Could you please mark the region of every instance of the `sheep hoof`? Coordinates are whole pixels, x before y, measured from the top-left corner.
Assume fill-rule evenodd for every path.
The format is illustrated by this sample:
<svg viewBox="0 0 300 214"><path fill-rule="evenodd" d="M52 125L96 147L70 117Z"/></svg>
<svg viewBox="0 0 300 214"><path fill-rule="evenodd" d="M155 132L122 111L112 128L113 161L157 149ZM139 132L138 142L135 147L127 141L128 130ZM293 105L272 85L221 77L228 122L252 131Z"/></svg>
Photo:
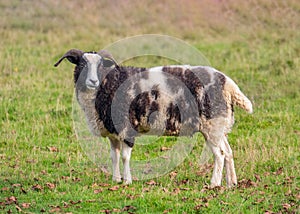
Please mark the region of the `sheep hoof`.
<svg viewBox="0 0 300 214"><path fill-rule="evenodd" d="M216 189L222 186L220 184L212 183L209 185L210 190L211 189L215 189L216 187Z"/></svg>
<svg viewBox="0 0 300 214"><path fill-rule="evenodd" d="M117 177L113 177L113 179L112 180L117 183L122 183L122 179L119 177L115 178Z"/></svg>
<svg viewBox="0 0 300 214"><path fill-rule="evenodd" d="M132 184L132 180L131 179L129 180L124 180L124 184L127 185L128 185Z"/></svg>
<svg viewBox="0 0 300 214"><path fill-rule="evenodd" d="M228 184L227 183L227 188L233 188L237 186L237 183L233 183L235 182Z"/></svg>
<svg viewBox="0 0 300 214"><path fill-rule="evenodd" d="M227 182L226 183L228 188L232 188L237 186L237 181L236 176L230 179L227 179Z"/></svg>

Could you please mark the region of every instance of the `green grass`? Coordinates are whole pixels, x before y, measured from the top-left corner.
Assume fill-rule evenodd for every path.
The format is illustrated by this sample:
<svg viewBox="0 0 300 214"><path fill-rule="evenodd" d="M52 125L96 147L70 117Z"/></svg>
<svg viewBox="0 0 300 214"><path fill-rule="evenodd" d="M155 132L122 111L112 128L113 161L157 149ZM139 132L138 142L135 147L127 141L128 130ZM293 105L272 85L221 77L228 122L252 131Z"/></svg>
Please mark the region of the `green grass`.
<svg viewBox="0 0 300 214"><path fill-rule="evenodd" d="M259 3L220 3L208 1L186 1L177 5L168 1L149 4L145 1L127 3L119 2L113 4L108 1L73 2L39 1L34 2L5 0L0 2L0 59L0 212L7 213L23 212L28 213L50 212L67 213L128 212L137 213L263 213L267 211L277 213L299 213L299 183L300 99L300 57L300 42L299 23L300 3L292 0L280 3L264 0ZM152 181L146 180L136 181L130 186L113 183L109 174L104 173L87 157L75 135L72 118L73 80L73 66L63 62L58 69L53 66L57 59L70 48L78 48L84 50L96 50L122 38L145 33L155 33L166 34L183 39L201 51L214 67L222 71L236 81L244 93L254 102L254 114L248 115L240 109L236 109L236 123L228 139L234 152L239 187L232 189L207 189L212 170L210 163L204 168L198 163L204 141L202 137L185 161L171 172ZM133 152L133 161L163 154L160 145L147 145ZM168 62L167 60L150 57L148 59L132 60L125 63L147 66ZM165 147L173 144L165 140ZM151 13L145 14L145 6Z"/></svg>

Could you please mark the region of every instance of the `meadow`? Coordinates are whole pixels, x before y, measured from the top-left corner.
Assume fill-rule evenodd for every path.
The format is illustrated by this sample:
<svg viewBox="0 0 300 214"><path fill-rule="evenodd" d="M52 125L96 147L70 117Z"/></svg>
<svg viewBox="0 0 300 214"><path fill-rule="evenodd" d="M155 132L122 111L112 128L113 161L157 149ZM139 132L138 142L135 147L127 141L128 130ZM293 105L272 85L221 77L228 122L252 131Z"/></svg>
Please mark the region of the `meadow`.
<svg viewBox="0 0 300 214"><path fill-rule="evenodd" d="M235 1L202 0L172 1L120 1L116 0L90 1L35 1L1 0L0 5L0 198L0 212L11 213L149 213L300 213L300 169L299 165L300 119L300 4L298 0L276 1L267 0ZM109 174L105 173L87 157L79 143L74 130L72 117L74 88L73 77L73 66L68 63L62 63L58 69L52 65L69 49L76 48L88 51L100 49L114 42L127 37L149 33L170 35L183 40L198 49L209 61L211 65L231 77L254 104L254 113L250 115L237 108L235 112L236 123L228 139L233 150L239 185L231 190L223 187L210 189L208 185L212 170L211 166L212 160L205 166L199 164L198 158L204 143L203 137L182 164L163 176L148 180L135 181L129 186L113 183ZM140 61L130 60L129 64L142 64L147 67L157 63L152 57ZM133 151L133 159L148 157L152 150L144 151L137 148L137 152ZM154 151L160 152L164 149L159 146Z"/></svg>

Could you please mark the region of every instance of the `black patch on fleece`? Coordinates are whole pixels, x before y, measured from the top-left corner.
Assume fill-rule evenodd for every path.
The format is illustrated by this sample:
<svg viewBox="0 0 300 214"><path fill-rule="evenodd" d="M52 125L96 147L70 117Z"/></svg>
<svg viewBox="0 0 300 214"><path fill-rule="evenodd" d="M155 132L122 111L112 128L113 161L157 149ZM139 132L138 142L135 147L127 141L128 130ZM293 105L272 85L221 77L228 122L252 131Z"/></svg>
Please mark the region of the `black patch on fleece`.
<svg viewBox="0 0 300 214"><path fill-rule="evenodd" d="M150 102L149 92L143 92L134 98L134 99L131 103L129 111L130 122L135 130L139 132L147 132L147 129L138 129L139 126L142 125L142 118L149 116Z"/></svg>
<svg viewBox="0 0 300 214"><path fill-rule="evenodd" d="M151 93L152 99L151 99L152 101L150 105L149 114L150 115L154 112L159 111L160 109L159 104L157 100L160 96L160 92L156 86L153 89L152 87Z"/></svg>
<svg viewBox="0 0 300 214"><path fill-rule="evenodd" d="M214 74L214 84L206 88L205 89L205 93L203 98L201 101L202 114L208 119L219 117L226 114L227 107L226 102L223 95L223 91L226 79L224 75L220 73L216 72Z"/></svg>
<svg viewBox="0 0 300 214"><path fill-rule="evenodd" d="M203 84L201 81L191 70L182 68L183 67L166 67L168 66L162 68L163 72L167 73L178 79L180 82L184 83L187 88L188 88L190 92L193 96L197 97L197 91L202 88L203 88ZM174 84L173 82L168 82L168 86L171 86L171 90L173 88ZM172 81L172 78L169 80Z"/></svg>
<svg viewBox="0 0 300 214"><path fill-rule="evenodd" d="M128 146L132 148L134 145L134 138L132 138L128 140L125 139L124 141Z"/></svg>
<svg viewBox="0 0 300 214"><path fill-rule="evenodd" d="M210 119L221 116L221 115L226 113L227 106L223 96L223 92L224 86L226 79L222 73L211 70L209 72L206 67L195 67L190 70L183 67L169 67L165 66L162 70L167 73L180 80L188 88L190 93L193 95L194 99L197 103L198 108L199 116L204 115L206 119ZM176 86L172 82L172 78L168 78L168 85L172 88L179 88ZM186 91L185 92L184 96L188 98ZM184 119L190 119L188 117ZM182 121L183 124L186 121Z"/></svg>
<svg viewBox="0 0 300 214"><path fill-rule="evenodd" d="M111 110L112 102L114 98L116 92L121 85L131 76L147 70L145 68L125 67L120 66L116 66L115 68L109 71L102 81L97 93L96 98L95 104L98 115L100 121L103 121L104 126L110 133L114 134L118 134L114 124L112 120ZM118 108L115 112L117 114L123 115L123 112L130 110L126 108L125 103L129 103L130 96L125 96L123 101L120 102ZM126 133L127 137L127 140L134 137L134 133ZM126 124L118 124L120 128L119 132L126 128ZM129 118L125 118L125 120L129 121ZM130 147L130 143L126 143L129 145Z"/></svg>
<svg viewBox="0 0 300 214"><path fill-rule="evenodd" d="M179 134L180 130L176 130L183 126L178 127L174 124L183 123L190 130L184 130L185 134L191 134L199 130L199 117L202 113L201 105L201 94L203 94L204 89L203 84L199 78L191 70L180 67L163 67L162 71L166 73L167 81L167 85L175 95L181 89L179 83L186 87L181 98L177 98L176 102L169 106L169 112L171 116L177 122L170 122L171 120L167 122L167 129L173 133ZM189 121L187 125L187 121Z"/></svg>
<svg viewBox="0 0 300 214"><path fill-rule="evenodd" d="M159 91L157 90L155 86L151 91L144 92L137 95L131 103L129 112L130 122L132 126L137 132L142 133L146 133L151 130L150 129L150 125L155 121L150 120L155 118L151 118L152 114L153 113L159 111L159 104L157 100L160 95Z"/></svg>
<svg viewBox="0 0 300 214"><path fill-rule="evenodd" d="M172 136L178 136L180 132L181 116L180 111L177 105L175 105L172 103L170 103L167 109L167 117L166 126L165 135Z"/></svg>

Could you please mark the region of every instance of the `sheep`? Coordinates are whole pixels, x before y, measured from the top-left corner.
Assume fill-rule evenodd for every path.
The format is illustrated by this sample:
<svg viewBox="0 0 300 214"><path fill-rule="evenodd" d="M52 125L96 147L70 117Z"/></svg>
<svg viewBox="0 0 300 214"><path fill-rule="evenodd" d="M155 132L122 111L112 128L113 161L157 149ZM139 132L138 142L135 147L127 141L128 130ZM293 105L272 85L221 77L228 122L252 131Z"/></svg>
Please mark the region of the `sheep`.
<svg viewBox="0 0 300 214"><path fill-rule="evenodd" d="M86 52L76 49L71 49L64 54L55 65L56 68L65 58L75 65L74 80L77 100L85 114L90 131L95 135L109 138L111 149L110 154L112 162L112 180L118 182L122 181L119 167L120 153L122 147L122 159L124 166L123 179L126 184L132 184L132 178L129 164L135 137L140 134L155 134L171 136L191 135L197 132L201 132L205 139L207 145L214 155L214 167L210 183L211 187L221 186L223 169L225 165L227 187L232 187L238 184L234 165L233 154L227 139L227 135L231 130L234 123L234 104L250 113L253 111L251 102L240 90L234 81L224 74L214 68L207 66L173 65L148 68L143 68L118 65L109 52L104 50L97 52Z"/></svg>

